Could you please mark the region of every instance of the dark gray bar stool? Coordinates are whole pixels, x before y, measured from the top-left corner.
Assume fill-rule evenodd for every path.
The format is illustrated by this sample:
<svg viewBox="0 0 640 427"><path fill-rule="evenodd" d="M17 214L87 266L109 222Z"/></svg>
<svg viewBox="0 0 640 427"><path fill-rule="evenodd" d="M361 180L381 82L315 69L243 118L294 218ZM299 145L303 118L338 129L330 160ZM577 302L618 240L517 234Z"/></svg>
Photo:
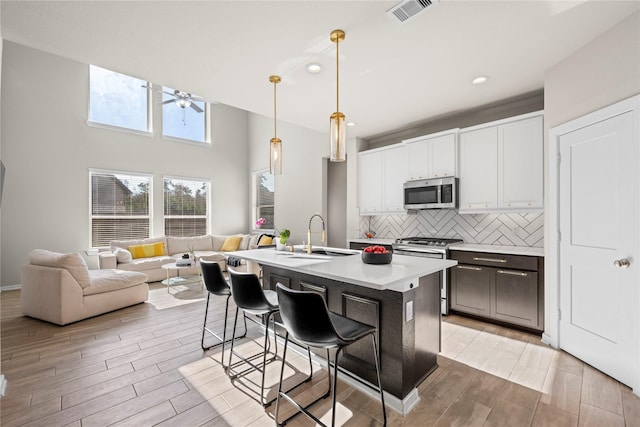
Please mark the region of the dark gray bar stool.
<svg viewBox="0 0 640 427"><path fill-rule="evenodd" d="M221 363L225 369L224 360L224 344L232 340L226 340L227 321L229 304L229 299L231 296L231 290L229 285L223 274L221 269L217 261L212 261L200 260L202 279L207 290L207 297L201 342L201 349L206 350L222 345ZM207 327L210 299L211 295L223 297L226 297L224 317L224 324L222 338L212 330ZM205 331L217 338L220 342L205 347ZM243 338L247 334L246 319L244 323L245 329L244 334L234 339Z"/></svg>
<svg viewBox="0 0 640 427"><path fill-rule="evenodd" d="M323 298L318 294L312 292L291 290L278 283L276 287L280 308L280 314L286 331L284 352L276 408L275 420L277 425L283 425L292 418L302 412L318 424L325 426L317 417L310 413L307 409L322 399L326 398L333 388L332 405L332 421L331 426L335 426L336 389L337 385L339 357L342 350L349 345L369 335L372 339L378 385L377 390L380 395L384 423L386 427L386 411L380 377L380 367L376 337L377 328L339 315L329 311ZM286 393L282 391L282 384L289 334L298 342L310 347L326 349L327 355L329 382L329 388L325 394L303 407ZM298 409L297 413L279 423L279 409L281 396L285 398ZM332 362L329 356L329 349L336 349L335 356ZM331 362L334 366L333 387L331 385Z"/></svg>
<svg viewBox="0 0 640 427"><path fill-rule="evenodd" d="M230 353L229 364L227 368L227 373L232 380L251 371L256 370L262 373L260 397L261 404L266 407L275 401L276 397L265 402L264 395L264 385L267 360L267 354L270 350L270 341L268 332L270 320L273 326L275 345L275 354L267 361L271 362L277 358L277 344L274 315L279 311L278 299L275 291L263 289L258 277L252 273L237 272L228 267L228 272L230 279L231 294L237 307L243 310L243 316L246 320L246 314L261 316L266 326L263 351L251 356L245 357L234 351L234 340L232 340ZM232 373L232 369L243 362L251 366L240 372ZM238 312L236 312L233 331L233 336L235 339ZM252 362L262 355L262 365L258 366ZM232 364L233 354L241 359L236 365ZM249 316L249 320L260 323ZM309 362L311 367L311 358L309 352ZM310 376L302 382L310 380L311 375Z"/></svg>

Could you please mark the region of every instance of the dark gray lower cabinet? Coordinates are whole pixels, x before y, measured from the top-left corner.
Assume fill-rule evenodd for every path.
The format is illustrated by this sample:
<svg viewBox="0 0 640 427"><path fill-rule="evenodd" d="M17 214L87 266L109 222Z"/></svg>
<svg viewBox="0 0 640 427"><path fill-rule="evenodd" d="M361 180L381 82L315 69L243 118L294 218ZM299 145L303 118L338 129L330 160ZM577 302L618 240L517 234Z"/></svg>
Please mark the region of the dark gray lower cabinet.
<svg viewBox="0 0 640 427"><path fill-rule="evenodd" d="M451 269L451 309L482 316L489 316L491 312L491 276L493 273L492 269L485 267L466 265L460 264Z"/></svg>
<svg viewBox="0 0 640 427"><path fill-rule="evenodd" d="M537 257L458 251L451 251L451 258L458 260L459 264L451 269L450 294L451 308L453 312L464 313L540 331L544 329L544 310L543 257Z"/></svg>

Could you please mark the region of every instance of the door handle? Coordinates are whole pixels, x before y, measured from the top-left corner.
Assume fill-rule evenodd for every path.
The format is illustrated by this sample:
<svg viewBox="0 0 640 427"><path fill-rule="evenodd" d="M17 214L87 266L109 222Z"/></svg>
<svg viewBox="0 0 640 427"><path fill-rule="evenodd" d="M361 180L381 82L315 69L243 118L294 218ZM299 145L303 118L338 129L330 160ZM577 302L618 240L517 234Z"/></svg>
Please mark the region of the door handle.
<svg viewBox="0 0 640 427"><path fill-rule="evenodd" d="M620 259L614 261L614 266L620 268L629 268L630 264L630 261L627 259Z"/></svg>
<svg viewBox="0 0 640 427"><path fill-rule="evenodd" d="M497 273L499 274L512 275L526 277L529 275L527 273L523 272L512 271L498 270Z"/></svg>
<svg viewBox="0 0 640 427"><path fill-rule="evenodd" d="M470 270L477 271L481 271L482 269L483 268L475 267L466 266L462 265L458 265L457 268L459 269Z"/></svg>
<svg viewBox="0 0 640 427"><path fill-rule="evenodd" d="M508 261L505 259L498 259L490 258L474 257L473 260L475 261L494 262L501 263L505 263Z"/></svg>

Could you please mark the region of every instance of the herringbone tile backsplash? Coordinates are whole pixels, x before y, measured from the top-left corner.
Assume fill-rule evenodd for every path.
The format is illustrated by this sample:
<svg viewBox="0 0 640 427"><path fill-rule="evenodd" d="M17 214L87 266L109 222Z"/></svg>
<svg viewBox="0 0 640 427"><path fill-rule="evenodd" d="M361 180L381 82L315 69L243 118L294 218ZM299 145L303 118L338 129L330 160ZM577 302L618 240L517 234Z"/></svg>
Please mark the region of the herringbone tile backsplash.
<svg viewBox="0 0 640 427"><path fill-rule="evenodd" d="M370 230L375 232L377 238L393 238L417 236L429 237L460 238L466 243L538 247L543 247L544 227L544 213L463 214L458 214L455 210L447 209L439 210L422 210L410 214L367 216L360 216L360 237Z"/></svg>

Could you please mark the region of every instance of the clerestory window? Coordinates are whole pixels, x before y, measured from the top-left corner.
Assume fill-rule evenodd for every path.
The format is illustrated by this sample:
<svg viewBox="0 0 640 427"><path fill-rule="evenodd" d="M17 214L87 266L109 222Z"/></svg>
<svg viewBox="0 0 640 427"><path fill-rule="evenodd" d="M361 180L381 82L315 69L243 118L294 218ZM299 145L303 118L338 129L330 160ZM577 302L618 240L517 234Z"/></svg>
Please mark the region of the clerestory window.
<svg viewBox="0 0 640 427"><path fill-rule="evenodd" d="M96 66L90 64L89 71L90 90L89 95L89 123L147 133L151 133L151 125L150 92L144 87L150 85L143 80Z"/></svg>

